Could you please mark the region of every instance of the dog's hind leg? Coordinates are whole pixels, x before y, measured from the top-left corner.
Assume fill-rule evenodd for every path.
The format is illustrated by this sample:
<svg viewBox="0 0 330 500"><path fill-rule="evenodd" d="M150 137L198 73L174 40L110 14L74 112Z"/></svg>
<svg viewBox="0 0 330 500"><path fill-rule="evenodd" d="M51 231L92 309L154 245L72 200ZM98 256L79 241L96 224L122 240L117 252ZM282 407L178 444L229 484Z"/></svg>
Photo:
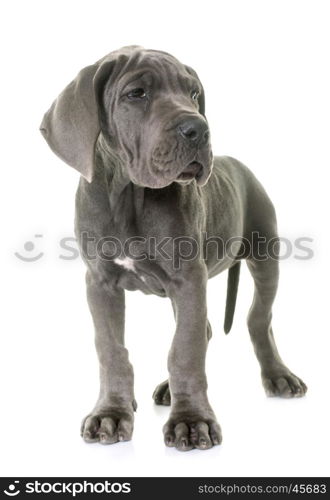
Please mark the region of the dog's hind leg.
<svg viewBox="0 0 330 500"><path fill-rule="evenodd" d="M275 342L271 324L272 316L272 306L277 291L279 271L278 266L278 260L267 255L265 259L260 259L255 256L247 260L248 267L254 280L255 289L253 302L248 317L248 326L250 335L257 358L260 364L262 380L265 390L268 396L294 397L302 396L306 393L307 388L303 381L289 370L283 362L278 352Z"/></svg>

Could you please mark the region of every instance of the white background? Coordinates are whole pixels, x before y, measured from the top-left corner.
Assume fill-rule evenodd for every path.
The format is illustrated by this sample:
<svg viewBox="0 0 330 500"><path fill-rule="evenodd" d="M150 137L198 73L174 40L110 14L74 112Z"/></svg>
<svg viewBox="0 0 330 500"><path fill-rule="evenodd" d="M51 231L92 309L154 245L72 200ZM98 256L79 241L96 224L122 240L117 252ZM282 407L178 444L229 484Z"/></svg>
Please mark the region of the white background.
<svg viewBox="0 0 330 500"><path fill-rule="evenodd" d="M330 83L329 60L330 35L329 1L204 0L156 1L28 1L2 2L1 23L1 205L2 252L1 405L1 475L153 476L224 476L329 475L329 358L330 348L329 315L329 162ZM204 84L214 153L233 155L249 166L265 186L277 209L280 235L293 239L303 235L313 238L314 258L305 262L292 257L282 262L280 288L274 311L274 329L280 352L291 370L303 378L310 388L306 398L293 400L267 399L261 385L258 366L248 336L245 320L252 298L252 281L243 265L234 328L227 338L222 331L226 275L213 279L209 285L209 316L214 330L207 361L210 400L222 425L224 444L208 451L178 452L163 445L161 430L170 410L153 406L151 395L156 384L166 378L166 359L174 328L169 301L132 292L127 294L127 343L135 370L137 409L134 441L105 447L85 444L79 436L80 419L93 407L98 391L98 373L92 324L85 298L84 267L79 259L72 261L60 259L59 239L73 234L73 207L78 175L53 155L37 130L43 114L53 100L80 69L120 46L134 44L168 51L195 68ZM25 263L13 254L33 255L22 247L27 240L36 243L35 254L43 250L44 256L35 263Z"/></svg>

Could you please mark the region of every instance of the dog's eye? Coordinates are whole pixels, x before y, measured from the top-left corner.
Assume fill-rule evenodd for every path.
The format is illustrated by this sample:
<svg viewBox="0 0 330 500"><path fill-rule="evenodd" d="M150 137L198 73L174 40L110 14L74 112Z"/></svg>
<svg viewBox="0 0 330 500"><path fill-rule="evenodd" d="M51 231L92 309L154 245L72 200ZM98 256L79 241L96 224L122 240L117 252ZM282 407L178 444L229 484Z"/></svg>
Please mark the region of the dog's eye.
<svg viewBox="0 0 330 500"><path fill-rule="evenodd" d="M195 101L197 100L199 96L199 92L197 90L193 90L195 91L192 91L191 96L191 98Z"/></svg>
<svg viewBox="0 0 330 500"><path fill-rule="evenodd" d="M132 90L127 94L127 96L128 98L133 100L136 99L143 99L146 97L146 93L144 89L142 88L137 88Z"/></svg>

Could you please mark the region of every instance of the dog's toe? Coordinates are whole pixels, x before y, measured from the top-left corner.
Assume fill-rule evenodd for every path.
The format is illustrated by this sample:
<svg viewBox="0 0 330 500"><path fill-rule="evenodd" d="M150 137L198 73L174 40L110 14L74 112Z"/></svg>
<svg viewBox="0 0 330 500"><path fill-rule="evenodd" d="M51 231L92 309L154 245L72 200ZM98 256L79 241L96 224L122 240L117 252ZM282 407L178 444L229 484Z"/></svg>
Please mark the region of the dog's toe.
<svg viewBox="0 0 330 500"><path fill-rule="evenodd" d="M181 422L176 425L174 429L175 435L175 444L176 448L180 451L188 451L192 449L194 447L190 439L190 432L189 428L186 423L182 422Z"/></svg>
<svg viewBox="0 0 330 500"><path fill-rule="evenodd" d="M168 381L166 380L157 386L153 394L153 397L155 404L169 406L171 403L171 398L169 386Z"/></svg>
<svg viewBox="0 0 330 500"><path fill-rule="evenodd" d="M207 449L212 447L213 443L210 436L210 430L208 425L204 422L197 422L196 425L192 425L191 428L191 440L195 447L202 450Z"/></svg>
<svg viewBox="0 0 330 500"><path fill-rule="evenodd" d="M83 437L84 441L88 443L97 442L99 439L97 435L97 434L99 427L99 421L97 417L95 416L90 415L85 418L82 424L81 429L81 436Z"/></svg>
<svg viewBox="0 0 330 500"><path fill-rule="evenodd" d="M165 425L163 429L165 446L174 447L179 451L188 451L193 449L206 450L220 444L222 440L221 430L220 426L216 420L199 420L187 415L180 419L170 419Z"/></svg>
<svg viewBox="0 0 330 500"><path fill-rule="evenodd" d="M277 396L286 398L299 397L303 397L307 391L307 387L303 381L299 377L288 371L284 373L282 373L263 375L262 378L263 384L267 395L271 397Z"/></svg>
<svg viewBox="0 0 330 500"><path fill-rule="evenodd" d="M129 411L116 409L105 413L89 415L85 418L82 424L81 430L81 434L85 442L90 443L98 442L105 445L112 444L122 441L127 441L132 438L133 426L133 416Z"/></svg>
<svg viewBox="0 0 330 500"><path fill-rule="evenodd" d="M101 419L101 423L98 432L99 442L103 445L116 443L118 440L118 435L115 421L110 417L105 417Z"/></svg>

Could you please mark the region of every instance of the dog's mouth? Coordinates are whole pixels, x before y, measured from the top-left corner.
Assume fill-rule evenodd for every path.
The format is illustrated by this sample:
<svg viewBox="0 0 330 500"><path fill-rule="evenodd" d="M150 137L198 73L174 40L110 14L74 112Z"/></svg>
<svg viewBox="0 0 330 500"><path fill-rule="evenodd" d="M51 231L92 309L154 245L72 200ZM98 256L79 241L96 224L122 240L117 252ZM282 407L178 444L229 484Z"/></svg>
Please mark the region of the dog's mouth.
<svg viewBox="0 0 330 500"><path fill-rule="evenodd" d="M178 176L176 180L178 181L185 182L190 181L194 179L198 180L202 177L203 171L203 165L196 161L192 161L194 162L189 163Z"/></svg>

